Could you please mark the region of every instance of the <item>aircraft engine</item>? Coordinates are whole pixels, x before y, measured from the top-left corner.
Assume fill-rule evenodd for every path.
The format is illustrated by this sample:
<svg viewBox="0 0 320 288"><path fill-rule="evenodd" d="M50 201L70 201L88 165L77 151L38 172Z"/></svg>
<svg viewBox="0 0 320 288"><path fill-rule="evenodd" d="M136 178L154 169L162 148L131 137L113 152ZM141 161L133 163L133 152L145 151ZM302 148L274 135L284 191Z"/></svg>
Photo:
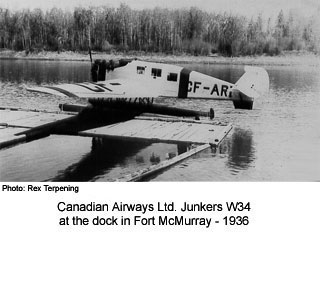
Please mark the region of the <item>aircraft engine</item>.
<svg viewBox="0 0 320 288"><path fill-rule="evenodd" d="M91 67L91 77L93 82L104 81L106 80L106 72L112 71L116 68L122 67L126 65L132 61L131 59L126 59L114 60L112 59L108 61L99 59L98 59L96 60L95 60Z"/></svg>

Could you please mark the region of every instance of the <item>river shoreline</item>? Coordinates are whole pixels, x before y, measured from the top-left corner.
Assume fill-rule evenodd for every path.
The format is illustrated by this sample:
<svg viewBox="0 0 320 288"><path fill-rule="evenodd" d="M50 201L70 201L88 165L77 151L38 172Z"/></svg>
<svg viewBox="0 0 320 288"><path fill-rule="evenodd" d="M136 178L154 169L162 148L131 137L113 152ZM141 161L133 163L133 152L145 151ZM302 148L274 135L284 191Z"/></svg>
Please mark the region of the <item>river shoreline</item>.
<svg viewBox="0 0 320 288"><path fill-rule="evenodd" d="M92 55L93 59L104 59L108 60L112 59L131 58L136 58L140 60L149 61L171 63L180 63L219 64L242 65L260 65L267 66L271 65L286 66L294 66L298 65L309 66L320 66L320 56L312 53L304 52L287 52L277 56L252 56L230 57L226 57L218 55L206 56L178 55L170 55L158 53L143 53L139 52L129 53L108 53L94 52ZM64 51L59 53L47 51L35 53L27 53L24 51L0 50L0 59L12 59L35 60L58 61L91 61L87 52L80 52Z"/></svg>

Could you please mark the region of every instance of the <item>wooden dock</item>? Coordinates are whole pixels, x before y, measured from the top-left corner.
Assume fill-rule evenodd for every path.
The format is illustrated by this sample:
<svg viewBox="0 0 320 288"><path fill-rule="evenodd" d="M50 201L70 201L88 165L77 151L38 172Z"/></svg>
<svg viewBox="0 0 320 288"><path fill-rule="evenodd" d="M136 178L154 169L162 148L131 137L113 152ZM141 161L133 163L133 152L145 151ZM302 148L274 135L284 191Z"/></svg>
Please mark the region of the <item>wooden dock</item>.
<svg viewBox="0 0 320 288"><path fill-rule="evenodd" d="M70 117L70 114L66 114L51 112L50 113L42 111L20 109L6 108L0 108L0 149L4 148L21 143L26 142L26 136L24 135L16 136L15 134L23 131L27 129L52 122Z"/></svg>
<svg viewBox="0 0 320 288"><path fill-rule="evenodd" d="M155 116L140 116L131 120L89 130L78 132L79 136L99 138L106 138L125 139L127 140L172 143L186 143L191 145L188 151L169 159L116 180L117 181L140 181L153 175L185 159L210 147L219 145L232 128L232 125L213 121L204 121L181 118L177 117ZM0 149L21 143L26 142L26 136L22 134L18 136L16 134L25 130L60 120L70 117L70 113L50 113L42 111L34 111L8 108L4 109L0 108Z"/></svg>
<svg viewBox="0 0 320 288"><path fill-rule="evenodd" d="M195 120L167 117L136 117L135 119L124 122L85 131L78 133L82 136L125 139L130 140L140 140L153 142L176 143L188 143L193 145L194 147L188 151L176 156L171 159L163 161L159 163L115 180L121 182L130 182L141 181L182 161L212 146L218 146L232 128L232 125L228 124L219 123L211 121L199 121Z"/></svg>
<svg viewBox="0 0 320 288"><path fill-rule="evenodd" d="M203 144L218 145L232 128L231 124L225 124L209 121L204 121L190 120L178 118L144 117L136 117L136 118L128 121L102 127L88 130L79 133L80 136L127 139L130 140L143 140L153 142L176 143L184 143Z"/></svg>

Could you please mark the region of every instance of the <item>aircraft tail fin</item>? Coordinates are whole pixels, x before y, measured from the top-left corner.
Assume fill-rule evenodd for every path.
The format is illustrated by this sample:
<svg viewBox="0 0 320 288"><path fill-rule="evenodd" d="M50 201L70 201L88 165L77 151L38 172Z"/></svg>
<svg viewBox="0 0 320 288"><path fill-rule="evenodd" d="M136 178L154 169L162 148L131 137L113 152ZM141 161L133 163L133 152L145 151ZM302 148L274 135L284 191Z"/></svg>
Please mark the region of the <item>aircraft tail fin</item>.
<svg viewBox="0 0 320 288"><path fill-rule="evenodd" d="M269 78L268 74L265 69L259 67L245 66L245 74L236 82L234 87L232 91L232 96L235 108L244 109L252 109L254 99L265 94L269 91Z"/></svg>

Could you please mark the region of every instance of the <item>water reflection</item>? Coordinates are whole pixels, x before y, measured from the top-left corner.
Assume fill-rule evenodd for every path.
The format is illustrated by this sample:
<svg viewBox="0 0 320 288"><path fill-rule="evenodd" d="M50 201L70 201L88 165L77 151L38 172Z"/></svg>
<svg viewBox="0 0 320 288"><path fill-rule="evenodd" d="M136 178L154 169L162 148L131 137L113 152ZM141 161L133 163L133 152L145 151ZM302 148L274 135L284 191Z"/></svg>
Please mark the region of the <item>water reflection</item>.
<svg viewBox="0 0 320 288"><path fill-rule="evenodd" d="M116 166L121 166L126 164L127 158L134 156L140 151L150 145L149 143L138 141L140 142L127 141L110 139L106 140L93 138L92 141L91 151L82 157L80 161L71 165L64 170L58 172L58 175L47 181L93 181L104 175L109 171ZM144 163L144 160L139 163Z"/></svg>
<svg viewBox="0 0 320 288"><path fill-rule="evenodd" d="M227 166L231 168L236 174L240 170L248 169L250 165L255 159L255 151L254 147L253 134L251 130L246 130L239 128L235 128L230 140L231 141L225 141L229 148ZM222 145L221 148L222 150L224 145Z"/></svg>
<svg viewBox="0 0 320 288"><path fill-rule="evenodd" d="M55 61L44 61L12 60L0 59L0 78L1 82L7 82L20 83L31 82L35 84L47 83L70 82L81 82L90 80L90 64L85 62Z"/></svg>
<svg viewBox="0 0 320 288"><path fill-rule="evenodd" d="M114 180L138 171L165 160L168 160L189 150L190 148L188 144L176 144L152 143L145 141L131 141L126 140L93 138L90 152L83 155L79 161L72 164L65 169L58 171L58 174L52 178L47 179L46 181L60 181L64 182L69 181L85 181Z"/></svg>
<svg viewBox="0 0 320 288"><path fill-rule="evenodd" d="M312 91L319 91L320 84L319 73L319 69L315 67L309 67L305 68L299 67L299 69L292 68L291 66L279 67L271 66L273 67L266 67L269 74L270 79L271 87L272 88L278 91L280 90L284 90L288 92L295 90L303 92Z"/></svg>

